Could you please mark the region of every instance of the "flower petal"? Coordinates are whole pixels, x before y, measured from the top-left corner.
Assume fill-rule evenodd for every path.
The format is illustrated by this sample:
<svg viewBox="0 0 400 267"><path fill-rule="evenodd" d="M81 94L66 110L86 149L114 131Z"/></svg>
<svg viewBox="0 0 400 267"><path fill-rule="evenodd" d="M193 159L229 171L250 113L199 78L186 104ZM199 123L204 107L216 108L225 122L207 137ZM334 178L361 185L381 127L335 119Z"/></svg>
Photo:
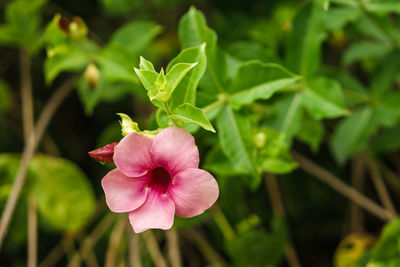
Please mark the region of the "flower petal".
<svg viewBox="0 0 400 267"><path fill-rule="evenodd" d="M131 133L123 138L115 148L114 151L114 155L113 159L118 169L126 175L130 177L139 177L144 175L147 171L152 169L156 167L151 159L150 154L150 148L152 143L151 139L139 134Z"/></svg>
<svg viewBox="0 0 400 267"><path fill-rule="evenodd" d="M193 136L184 129L176 127L168 127L157 134L153 140L150 152L152 159L160 166L164 167L169 173L171 177L175 176L179 172L187 168L197 168L199 163L199 153Z"/></svg>
<svg viewBox="0 0 400 267"><path fill-rule="evenodd" d="M105 193L106 198L106 202L111 211L116 212L128 212L136 209L142 205L145 202L148 192L147 186L149 182L149 177L145 176L138 178L131 178L126 176L116 168L107 174L102 180L102 186Z"/></svg>
<svg viewBox="0 0 400 267"><path fill-rule="evenodd" d="M196 216L202 213L213 205L219 196L219 188L217 183L213 176L206 171L199 169L192 168L190 169L186 169L178 173L173 179L169 187L168 193L175 203L176 210L176 214L181 217L191 217Z"/></svg>
<svg viewBox="0 0 400 267"><path fill-rule="evenodd" d="M144 231L148 229L160 229L167 230L171 228L173 224L174 219L175 207L174 203L171 199L167 194L160 194L156 191L150 188L147 199L143 205L139 208L129 213L129 219L135 233L139 233Z"/></svg>

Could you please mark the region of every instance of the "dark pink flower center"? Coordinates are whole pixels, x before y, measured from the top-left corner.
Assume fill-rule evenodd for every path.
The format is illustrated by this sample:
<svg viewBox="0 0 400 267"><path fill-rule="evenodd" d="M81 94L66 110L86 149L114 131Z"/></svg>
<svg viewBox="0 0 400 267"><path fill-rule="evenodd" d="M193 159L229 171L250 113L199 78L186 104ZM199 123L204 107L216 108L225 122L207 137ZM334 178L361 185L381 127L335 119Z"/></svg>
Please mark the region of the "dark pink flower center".
<svg viewBox="0 0 400 267"><path fill-rule="evenodd" d="M168 188L169 185L172 179L171 178L169 174L164 168L160 167L154 169L150 171L151 179L149 185L149 187L163 194L167 192Z"/></svg>

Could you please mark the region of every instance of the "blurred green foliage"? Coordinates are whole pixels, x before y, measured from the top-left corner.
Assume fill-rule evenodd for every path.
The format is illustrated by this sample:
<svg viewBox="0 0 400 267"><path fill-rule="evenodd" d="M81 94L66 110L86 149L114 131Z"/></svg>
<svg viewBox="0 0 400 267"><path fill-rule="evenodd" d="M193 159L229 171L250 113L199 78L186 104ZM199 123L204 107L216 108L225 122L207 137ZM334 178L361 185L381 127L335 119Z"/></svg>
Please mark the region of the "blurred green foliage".
<svg viewBox="0 0 400 267"><path fill-rule="evenodd" d="M116 113L127 113L145 130L155 130L175 123L193 133L200 151L202 167L213 173L220 186L219 206L195 218L187 219L176 218L175 226L179 234L193 228L203 236L202 241L180 238L184 266L286 266L285 249L293 243L303 266L331 266L335 248L343 237L353 231L348 225L352 221L348 205L341 196L298 170L299 164L290 156L293 150L300 151L350 184L355 173L355 162L369 158L378 163L380 172L396 207L399 203L400 92L400 5L397 0L349 0L263 1L109 0L72 1L14 0L0 3L0 57L2 61L0 68L0 209L3 210L19 165L23 142L20 95L19 50L28 52L30 59L36 119L52 91L70 76L77 76L76 91L56 114L44 139L29 167L28 177L1 254L1 264L8 266L24 266L27 234L27 199L33 196L38 209L40 227L39 260L43 259L62 236L80 237L90 233L105 213L103 204L100 178L114 165L98 166L88 158L86 151L121 139ZM354 266L378 267L399 265L399 222L396 218L385 224L367 215L361 229L380 237L375 246L365 252ZM277 175L287 216L277 213L270 204L272 193L265 189L265 173ZM104 265L108 243L117 227L111 224L93 251L100 266ZM118 247L117 262L125 264L129 253L128 240L125 236ZM363 193L378 203L373 184L367 181ZM144 248L141 257L143 266L153 266L150 253ZM58 266L66 266L74 252L72 248L66 248L66 256L61 258ZM217 253L222 260L211 262L209 253ZM162 235L157 231L161 246L165 246ZM367 172L366 178L374 174Z"/></svg>

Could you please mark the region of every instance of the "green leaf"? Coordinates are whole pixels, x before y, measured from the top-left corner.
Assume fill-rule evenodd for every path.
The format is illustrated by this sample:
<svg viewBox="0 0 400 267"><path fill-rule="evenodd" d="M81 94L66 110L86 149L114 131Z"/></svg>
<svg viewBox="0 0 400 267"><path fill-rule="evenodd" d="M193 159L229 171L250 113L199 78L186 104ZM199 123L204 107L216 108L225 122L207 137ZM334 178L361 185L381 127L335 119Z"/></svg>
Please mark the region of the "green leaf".
<svg viewBox="0 0 400 267"><path fill-rule="evenodd" d="M342 164L346 161L348 157L357 152L365 146L368 139L376 130L376 124L372 123L373 115L373 110L369 108L365 108L353 113L350 117L343 120L337 125L332 137L331 144L331 149L336 160L341 164Z"/></svg>
<svg viewBox="0 0 400 267"><path fill-rule="evenodd" d="M198 125L208 131L215 132L215 130L201 109L194 106L188 103L186 103L179 106L172 111L172 115L170 116L174 119L182 120L183 122Z"/></svg>
<svg viewBox="0 0 400 267"><path fill-rule="evenodd" d="M237 170L250 174L256 174L257 172L254 159L256 151L254 146L251 142L251 126L249 120L234 112L230 106L226 105L219 115L217 121L218 135L222 150L229 160L236 165Z"/></svg>
<svg viewBox="0 0 400 267"><path fill-rule="evenodd" d="M396 81L399 77L400 71L400 51L392 51L382 58L375 70L373 74L371 88L375 96L383 96L385 92L386 92L394 85Z"/></svg>
<svg viewBox="0 0 400 267"><path fill-rule="evenodd" d="M277 91L296 82L299 79L291 76L284 68L279 65L273 64L266 64L256 61L250 61L241 65L238 69L232 80L228 91L231 93L230 100L234 108L251 103L258 99L268 99Z"/></svg>
<svg viewBox="0 0 400 267"><path fill-rule="evenodd" d="M325 37L324 26L322 18L323 11L321 7L318 3L314 2L305 5L300 9L293 22L293 29L289 37L286 48L287 60L287 66L289 67L295 72L305 77L308 77L314 73L318 68L320 62L321 52L321 43Z"/></svg>
<svg viewBox="0 0 400 267"><path fill-rule="evenodd" d="M20 155L16 154L1 153L0 156L0 175L2 178L0 181L0 207L4 207L5 204L11 191L14 179L17 173L20 161Z"/></svg>
<svg viewBox="0 0 400 267"><path fill-rule="evenodd" d="M257 158L258 164L262 170L270 173L279 174L285 174L290 172L297 168L297 164L291 157L288 151L288 148L285 142L285 134L281 133L269 128L263 128L259 130L258 134L253 137L253 141L259 149Z"/></svg>
<svg viewBox="0 0 400 267"><path fill-rule="evenodd" d="M313 152L317 152L321 144L324 133L324 127L321 121L320 120L316 120L308 116L303 116L302 122L300 127L296 134L296 138L305 143L308 144Z"/></svg>
<svg viewBox="0 0 400 267"><path fill-rule="evenodd" d="M386 129L378 134L373 140L372 146L372 150L376 153L383 153L396 152L400 147L400 125L397 126L393 128L387 129Z"/></svg>
<svg viewBox="0 0 400 267"><path fill-rule="evenodd" d="M263 161L261 166L262 170L270 173L282 175L280 174L286 174L291 172L298 167L298 165L291 157L289 153L285 153L275 157L268 158Z"/></svg>
<svg viewBox="0 0 400 267"><path fill-rule="evenodd" d="M334 118L342 116L349 115L349 112L346 108L344 101L342 89L341 85L337 82L324 77L317 77L312 79L307 82L307 87L303 94L302 103L303 105L308 111L311 116L318 120L325 118Z"/></svg>
<svg viewBox="0 0 400 267"><path fill-rule="evenodd" d="M391 21L389 16L372 16L364 12L355 25L358 31L367 36L377 40L384 46L388 46L392 43L391 34L392 28L393 23ZM356 6L359 6L358 2Z"/></svg>
<svg viewBox="0 0 400 267"><path fill-rule="evenodd" d="M96 62L101 66L102 72L106 77L109 82L125 82L129 83L140 84L136 76L132 70L135 65L134 58L135 60L135 56L124 47L119 45L114 44L110 44L105 47L101 50L99 54L96 58Z"/></svg>
<svg viewBox="0 0 400 267"><path fill-rule="evenodd" d="M183 48L195 47L205 43L207 44L207 54L214 53L216 48L217 42L217 37L215 32L207 26L206 20L203 14L195 8L191 7L187 13L181 18L179 25L179 36L181 44Z"/></svg>
<svg viewBox="0 0 400 267"><path fill-rule="evenodd" d="M251 41L238 41L231 44L227 47L227 52L234 58L240 62L243 62L251 60L259 60L262 62L269 62L280 63L280 60L276 54L274 50L257 42Z"/></svg>
<svg viewBox="0 0 400 267"><path fill-rule="evenodd" d="M331 0L332 3L336 3L342 5L346 5L354 7L358 7L359 1L360 0Z"/></svg>
<svg viewBox="0 0 400 267"><path fill-rule="evenodd" d="M379 99L376 102L373 119L376 124L386 127L394 127L397 123L400 117L400 105L399 107L400 99L400 92L396 91L397 92L388 92Z"/></svg>
<svg viewBox="0 0 400 267"><path fill-rule="evenodd" d="M276 102L272 108L272 113L267 120L267 125L272 128L280 132L285 134L285 141L287 146L290 146L292 138L297 132L300 128L301 124L302 113L302 109L301 105L303 97L301 93L296 93L284 97L280 99Z"/></svg>
<svg viewBox="0 0 400 267"><path fill-rule="evenodd" d="M56 77L62 72L67 71L75 72L83 70L91 61L94 54L96 54L98 49L97 45L89 41L84 43L76 43L69 45L60 45L50 49L48 49L47 54L48 56L45 61L44 66L45 79L47 84L51 84Z"/></svg>
<svg viewBox="0 0 400 267"><path fill-rule="evenodd" d="M62 231L70 232L75 232L79 230L88 223L95 209L95 199L93 190L86 176L78 166L68 160L64 159L41 155L36 155L31 164L31 168L33 176L33 191L40 215L53 227Z"/></svg>
<svg viewBox="0 0 400 267"><path fill-rule="evenodd" d="M117 17L118 16L129 14L139 3L134 1L126 0L100 0L99 2L101 3L103 8L106 13Z"/></svg>
<svg viewBox="0 0 400 267"><path fill-rule="evenodd" d="M60 20L62 16L60 14L56 14L53 18L51 22L48 23L42 36L42 40L47 46L54 47L61 44L65 44L67 40L67 33L63 32L59 25L59 20Z"/></svg>
<svg viewBox="0 0 400 267"><path fill-rule="evenodd" d="M318 0L319 2L322 6L325 11L328 11L330 4L330 0Z"/></svg>
<svg viewBox="0 0 400 267"><path fill-rule="evenodd" d="M346 66L358 61L368 59L375 59L380 57L386 53L390 49L390 45L388 43L384 43L375 41L358 41L360 42L355 42L349 46L349 47L345 52L343 56L343 64Z"/></svg>
<svg viewBox="0 0 400 267"><path fill-rule="evenodd" d="M169 72L173 66L179 63L193 63L198 62L197 66L189 71L187 75L185 75L174 91L170 99L169 105L171 109L173 109L178 106L182 104L187 103L194 105L196 104L196 90L200 80L204 73L206 68L207 62L205 51L206 44L201 44L203 45L197 47L187 48L181 51L179 55L172 60L169 64L167 68L167 72Z"/></svg>
<svg viewBox="0 0 400 267"><path fill-rule="evenodd" d="M395 0L363 0L362 3L364 8L369 11L375 13L380 14L399 13L400 13L400 5L399 1Z"/></svg>
<svg viewBox="0 0 400 267"><path fill-rule="evenodd" d="M40 48L41 44L40 31L39 33L41 19L40 14L40 10L47 0L35 0L31 1L23 0L16 0L11 2L6 6L5 13L5 18L6 22L4 25L0 25L0 43L8 45L25 47L24 48L31 52L36 52Z"/></svg>
<svg viewBox="0 0 400 267"><path fill-rule="evenodd" d="M349 7L344 6L340 6L338 7L333 7L328 10L324 15L324 20L325 28L330 31L337 31L342 29L348 24L352 22L354 22L360 17L361 13L360 9Z"/></svg>
<svg viewBox="0 0 400 267"><path fill-rule="evenodd" d="M148 94L150 101L159 101L157 102L163 103L167 102L170 96L168 92L168 86L166 78L164 72L163 67L160 72L159 74L158 72L157 78L154 83L154 87L150 90L149 89Z"/></svg>
<svg viewBox="0 0 400 267"><path fill-rule="evenodd" d="M204 169L209 170L218 176L221 177L242 176L246 174L241 171L236 169L236 165L231 162L224 154L219 146L217 145L209 152L208 152L204 163L203 166Z"/></svg>
<svg viewBox="0 0 400 267"><path fill-rule="evenodd" d="M144 58L145 57L140 56L140 61L139 68L143 70L155 71L153 64L149 61Z"/></svg>
<svg viewBox="0 0 400 267"><path fill-rule="evenodd" d="M215 32L207 26L205 16L193 7L191 7L189 11L181 18L179 25L179 32L178 32L180 41L183 48L195 47L206 43L207 69L201 81L200 86L205 90L210 93L222 92L224 83L226 82L227 76L226 56L217 46L217 37Z"/></svg>
<svg viewBox="0 0 400 267"><path fill-rule="evenodd" d="M288 241L287 238L287 232L284 222L280 219L274 218L271 223L273 231L269 232L259 229L249 229L249 230L239 234L239 236L233 240L227 243L228 251L232 258L235 264L234 266L277 266L284 256L285 248Z"/></svg>
<svg viewBox="0 0 400 267"><path fill-rule="evenodd" d="M156 90L155 83L158 77L158 73L154 71L149 70L145 70L134 68L134 70L139 78L144 87L147 91L154 91Z"/></svg>
<svg viewBox="0 0 400 267"><path fill-rule="evenodd" d="M395 218L386 224L378 241L374 248L372 249L370 259L367 266L397 266L400 262L399 244L400 228L400 218Z"/></svg>
<svg viewBox="0 0 400 267"><path fill-rule="evenodd" d="M194 63L178 63L172 66L170 70L168 71L166 75L166 79L168 86L168 94L171 95L174 91L185 75L199 63L196 62Z"/></svg>
<svg viewBox="0 0 400 267"><path fill-rule="evenodd" d="M136 21L127 24L122 27L115 32L111 38L111 43L120 45L126 48L130 52L134 54L140 54L156 36L161 33L162 29L160 26L150 22L141 22Z"/></svg>
<svg viewBox="0 0 400 267"><path fill-rule="evenodd" d="M341 84L343 88L343 93L345 100L347 106L354 106L358 104L367 102L370 96L369 95L366 88L356 78L346 71L329 70L329 71L320 73L329 78L335 80Z"/></svg>
<svg viewBox="0 0 400 267"><path fill-rule="evenodd" d="M106 90L109 89L110 84L108 83L107 82L100 69L100 75L99 80L97 85L94 89L88 84L87 80L84 75L82 75L77 84L78 94L83 105L84 105L86 114L91 115L94 109L98 103L99 103L103 96Z"/></svg>

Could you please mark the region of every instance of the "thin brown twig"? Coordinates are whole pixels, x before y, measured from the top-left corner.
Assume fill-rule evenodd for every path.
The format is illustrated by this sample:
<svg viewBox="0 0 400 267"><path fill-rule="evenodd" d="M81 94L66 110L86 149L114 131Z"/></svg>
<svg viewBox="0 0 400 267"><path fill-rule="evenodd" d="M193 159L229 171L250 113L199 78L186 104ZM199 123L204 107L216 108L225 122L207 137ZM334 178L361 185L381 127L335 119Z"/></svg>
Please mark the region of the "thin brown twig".
<svg viewBox="0 0 400 267"><path fill-rule="evenodd" d="M165 260L158 245L156 238L151 230L148 230L142 233L146 245L152 259L156 267L167 267L166 261Z"/></svg>
<svg viewBox="0 0 400 267"><path fill-rule="evenodd" d="M395 172L390 169L384 164L383 163L378 161L377 164L379 165L380 169L382 169L384 176L385 179L390 186L390 187L394 192L399 193L400 193L400 181L399 177Z"/></svg>
<svg viewBox="0 0 400 267"><path fill-rule="evenodd" d="M170 262L172 267L182 267L179 245L178 235L177 231L173 228L165 232L166 234L167 243L168 247L168 251Z"/></svg>
<svg viewBox="0 0 400 267"><path fill-rule="evenodd" d="M57 263L66 252L67 251L69 251L72 246L75 239L81 236L82 236L82 232L78 232L73 235L65 235L56 246L52 248L45 258L40 264L39 267L51 267L57 264ZM92 218L97 218L103 214L104 213L105 199L103 195L97 202L96 208Z"/></svg>
<svg viewBox="0 0 400 267"><path fill-rule="evenodd" d="M357 190L362 193L364 186L363 187L364 182L364 178L365 176L364 174L365 170L363 162L359 156L354 158L352 162L352 186ZM363 212L357 204L352 201L351 200L350 215L350 228L351 232L356 232L361 230L363 226Z"/></svg>
<svg viewBox="0 0 400 267"><path fill-rule="evenodd" d="M24 138L25 142L27 142L31 133L34 128L33 104L32 89L32 83L30 57L29 52L25 49L20 49L20 62L21 84L21 94L23 125Z"/></svg>
<svg viewBox="0 0 400 267"><path fill-rule="evenodd" d="M140 240L139 235L135 234L131 229L128 229L130 237L129 248L129 258L130 266L133 267L142 267L141 261L140 246Z"/></svg>
<svg viewBox="0 0 400 267"><path fill-rule="evenodd" d="M95 253L92 251L90 251L85 259L85 263L87 267L99 267L99 264L96 257Z"/></svg>
<svg viewBox="0 0 400 267"><path fill-rule="evenodd" d="M286 216L281 195L279 188L277 179L275 175L271 174L266 174L264 178L265 180L266 185L272 208L274 215L276 215L280 217L284 217Z"/></svg>
<svg viewBox="0 0 400 267"><path fill-rule="evenodd" d="M272 174L266 174L264 177L267 189L274 215L282 218L286 217L286 215L278 183L276 176ZM293 244L290 243L285 246L285 255L287 260L290 267L301 267L301 265L297 253Z"/></svg>
<svg viewBox="0 0 400 267"><path fill-rule="evenodd" d="M21 97L21 104L23 123L23 129L25 145L28 143L29 136L31 135L34 129L33 103L32 88L31 66L30 61L31 61L29 53L26 49L21 49L20 53ZM37 214L34 196L30 195L27 200L28 204L28 233L27 266L30 267L37 267Z"/></svg>
<svg viewBox="0 0 400 267"><path fill-rule="evenodd" d="M201 234L195 230L189 228L183 231L183 237L189 241L194 242L210 264L215 265L221 264L225 263L225 262L224 258L220 255L218 253Z"/></svg>
<svg viewBox="0 0 400 267"><path fill-rule="evenodd" d="M383 208L350 186L341 181L341 180L328 171L317 165L300 154L296 152L292 152L292 155L297 162L299 163L300 167L337 191L346 197L352 200L363 208L376 216L384 221L388 221L392 219L395 215L391 212L384 208Z"/></svg>
<svg viewBox="0 0 400 267"><path fill-rule="evenodd" d="M14 180L13 186L0 220L0 250L10 222L22 188L24 184L29 163L33 156L39 142L51 118L56 110L65 98L72 90L76 82L76 76L68 80L61 86L57 89L44 108L39 118L34 131L29 136L28 142L25 146L22 156L21 162L18 169L16 177Z"/></svg>
<svg viewBox="0 0 400 267"><path fill-rule="evenodd" d="M116 259L117 251L121 242L122 237L126 226L126 218L124 217L119 217L117 222L115 226L114 225L114 230L112 231L106 255L105 266L107 267L111 267L116 266L116 262L115 264Z"/></svg>
<svg viewBox="0 0 400 267"><path fill-rule="evenodd" d="M110 227L113 222L115 218L114 214L110 213L109 213L100 221L94 229L84 240L78 252L75 253L70 261L68 265L68 267L76 267L80 266L82 260L85 260L92 250L95 245L108 228Z"/></svg>
<svg viewBox="0 0 400 267"><path fill-rule="evenodd" d="M366 162L373 182L379 197L384 207L393 214L397 215L397 213L392 202L388 191L383 181L378 165L370 158L366 158Z"/></svg>
<svg viewBox="0 0 400 267"><path fill-rule="evenodd" d="M28 198L28 262L27 266L29 267L33 267L37 266L37 250L38 240L37 233L38 235L37 228L37 214L36 203L34 198L32 194Z"/></svg>

